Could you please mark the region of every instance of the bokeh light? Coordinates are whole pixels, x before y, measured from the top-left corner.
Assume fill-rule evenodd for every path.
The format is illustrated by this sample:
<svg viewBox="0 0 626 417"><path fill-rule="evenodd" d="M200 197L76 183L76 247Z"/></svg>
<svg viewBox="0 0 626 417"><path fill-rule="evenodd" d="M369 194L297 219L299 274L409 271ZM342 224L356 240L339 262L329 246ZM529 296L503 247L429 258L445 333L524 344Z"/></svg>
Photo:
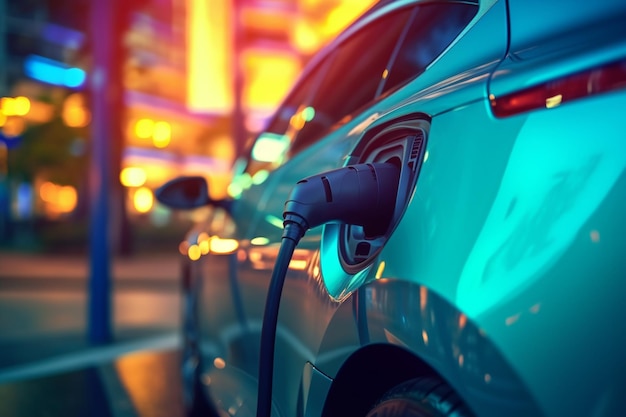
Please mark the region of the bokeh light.
<svg viewBox="0 0 626 417"><path fill-rule="evenodd" d="M153 137L153 144L158 148L164 148L168 146L170 142L171 138L171 126L168 122L162 121L156 121L154 125L152 137Z"/></svg>
<svg viewBox="0 0 626 417"><path fill-rule="evenodd" d="M83 94L79 93L73 93L66 98L63 105L62 118L67 126L78 128L87 126L91 121L91 113L87 106Z"/></svg>
<svg viewBox="0 0 626 417"><path fill-rule="evenodd" d="M148 139L152 137L154 129L154 120L146 118L143 118L138 120L135 124L134 132L136 136L142 139Z"/></svg>
<svg viewBox="0 0 626 417"><path fill-rule="evenodd" d="M126 167L121 170L120 176L120 181L124 186L129 187L139 187L144 185L147 179L146 172L142 168L138 167Z"/></svg>
<svg viewBox="0 0 626 417"><path fill-rule="evenodd" d="M0 100L0 104L2 113L6 116L25 116L30 110L31 104L30 100L26 97L22 96L14 97L4 97Z"/></svg>
<svg viewBox="0 0 626 417"><path fill-rule="evenodd" d="M78 194L76 189L74 186L66 185L60 185L49 181L44 181L39 187L39 195L44 204L44 210L48 217L54 218L64 214L71 213L76 208L78 200Z"/></svg>
<svg viewBox="0 0 626 417"><path fill-rule="evenodd" d="M152 207L154 203L154 197L152 192L149 188L145 187L141 187L134 192L133 197L133 203L136 210L140 213L147 213Z"/></svg>
<svg viewBox="0 0 626 417"><path fill-rule="evenodd" d="M187 254L190 260L195 261L201 258L202 253L200 248L198 244L193 244L189 246Z"/></svg>

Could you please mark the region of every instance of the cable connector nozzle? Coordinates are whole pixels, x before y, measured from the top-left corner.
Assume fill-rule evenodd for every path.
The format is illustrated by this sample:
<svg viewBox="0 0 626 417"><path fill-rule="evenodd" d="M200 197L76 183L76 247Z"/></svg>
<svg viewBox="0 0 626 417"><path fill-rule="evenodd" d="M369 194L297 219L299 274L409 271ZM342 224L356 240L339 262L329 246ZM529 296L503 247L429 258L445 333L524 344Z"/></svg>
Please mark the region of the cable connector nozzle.
<svg viewBox="0 0 626 417"><path fill-rule="evenodd" d="M306 227L305 231L311 228L333 221L362 226L367 236L376 236L384 234L388 229L394 212L397 195L400 173L399 167L390 163L367 163L348 166L306 178L298 182L294 187L285 205L283 216L286 222L299 218L298 223Z"/></svg>
<svg viewBox="0 0 626 417"><path fill-rule="evenodd" d="M309 228L308 224L304 218L298 215L294 214L286 214L283 222L284 228L282 237L283 239L287 238L293 240L297 244L304 235Z"/></svg>

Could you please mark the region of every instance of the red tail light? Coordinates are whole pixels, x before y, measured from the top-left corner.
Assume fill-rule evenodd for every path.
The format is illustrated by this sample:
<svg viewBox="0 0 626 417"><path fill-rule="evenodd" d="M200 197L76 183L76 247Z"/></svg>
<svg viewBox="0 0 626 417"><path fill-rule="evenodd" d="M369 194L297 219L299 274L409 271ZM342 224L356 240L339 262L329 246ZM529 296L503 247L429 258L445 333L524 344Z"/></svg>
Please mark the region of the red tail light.
<svg viewBox="0 0 626 417"><path fill-rule="evenodd" d="M496 117L506 117L539 108L552 108L569 101L619 89L626 88L626 60L588 70L567 76L499 97L490 96L492 111Z"/></svg>

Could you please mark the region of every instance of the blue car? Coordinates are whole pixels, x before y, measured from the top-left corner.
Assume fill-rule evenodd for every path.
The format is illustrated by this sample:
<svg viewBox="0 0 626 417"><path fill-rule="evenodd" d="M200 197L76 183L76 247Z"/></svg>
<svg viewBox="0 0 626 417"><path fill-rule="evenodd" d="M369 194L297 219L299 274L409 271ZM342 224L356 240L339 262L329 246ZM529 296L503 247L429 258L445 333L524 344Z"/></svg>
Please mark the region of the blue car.
<svg viewBox="0 0 626 417"><path fill-rule="evenodd" d="M178 210L209 206L214 220L196 226L185 239L190 255L182 270L185 296L183 370L186 405L189 415L323 417L341 416L626 417L626 2L622 0L573 1L561 0L400 0L377 3L311 60L296 84L249 149L234 174L228 202L210 199L205 177L178 177L157 190L159 201Z"/></svg>

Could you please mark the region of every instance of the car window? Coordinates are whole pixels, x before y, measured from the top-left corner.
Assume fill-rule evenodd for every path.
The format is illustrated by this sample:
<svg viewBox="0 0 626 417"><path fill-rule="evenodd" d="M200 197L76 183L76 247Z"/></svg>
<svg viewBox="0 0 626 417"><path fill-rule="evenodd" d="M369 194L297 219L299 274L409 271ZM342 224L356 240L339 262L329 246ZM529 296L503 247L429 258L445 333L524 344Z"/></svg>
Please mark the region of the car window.
<svg viewBox="0 0 626 417"><path fill-rule="evenodd" d="M394 49L410 17L410 10L405 9L382 18L361 30L343 42L301 80L277 111L264 131L257 138L252 148L246 172L252 176L261 170L270 171L284 162L285 158L308 146L327 132L335 124L344 117L349 115L356 109L373 100L382 81L384 71L390 60Z"/></svg>
<svg viewBox="0 0 626 417"><path fill-rule="evenodd" d="M264 132L259 135L253 146L246 172L252 175L261 170L270 171L284 162L288 156L296 153L309 146L332 129L349 120L362 108L421 74L445 49L459 34L477 12L478 5L452 2L428 4L398 10L371 23L344 41L302 79L277 111Z"/></svg>
<svg viewBox="0 0 626 417"><path fill-rule="evenodd" d="M329 66L329 57L314 68L308 72L306 76L300 80L296 88L294 88L274 114L268 125L256 139L251 149L246 171L250 175L254 175L260 171L271 171L283 162L288 150L292 145L293 140L301 124L307 116L306 109L307 103L311 102L314 93Z"/></svg>
<svg viewBox="0 0 626 417"><path fill-rule="evenodd" d="M411 15L410 11L404 9L377 20L341 44L336 51L329 69L316 91L315 95L307 107L311 109L312 119L304 124L295 138L291 153L295 153L309 145L325 133L339 121L350 116L358 109L375 99L377 91L385 76L385 72L400 37Z"/></svg>
<svg viewBox="0 0 626 417"><path fill-rule="evenodd" d="M427 4L417 7L406 32L403 36L394 55L389 74L381 88L380 93L385 94L416 77L420 74L443 52L468 24L478 11L478 6L474 4L460 3L439 3L435 4Z"/></svg>
<svg viewBox="0 0 626 417"><path fill-rule="evenodd" d="M326 74L331 57L325 60L310 72L298 85L276 112L271 122L265 131L280 134L286 134L292 129L298 126L294 117L297 113L302 111L306 104L312 101L315 91L319 87L319 83L322 77Z"/></svg>

